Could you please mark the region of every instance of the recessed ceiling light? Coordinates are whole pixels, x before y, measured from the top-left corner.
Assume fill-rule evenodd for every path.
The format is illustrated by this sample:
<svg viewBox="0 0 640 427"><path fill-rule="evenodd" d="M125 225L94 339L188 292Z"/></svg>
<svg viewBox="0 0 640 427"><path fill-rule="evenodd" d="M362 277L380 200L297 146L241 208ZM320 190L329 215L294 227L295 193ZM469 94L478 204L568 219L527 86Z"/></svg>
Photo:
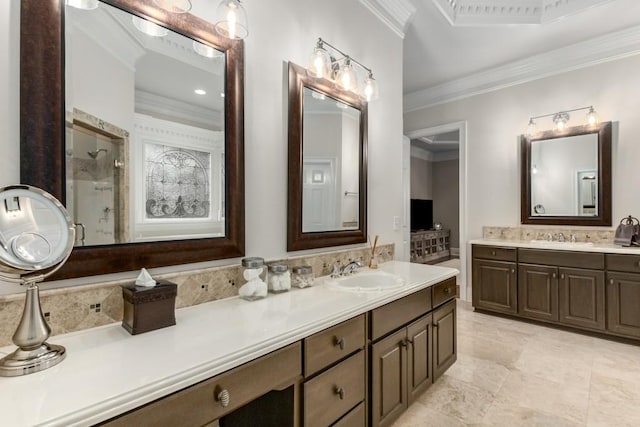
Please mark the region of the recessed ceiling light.
<svg viewBox="0 0 640 427"><path fill-rule="evenodd" d="M200 95L205 95L206 93L206 91L202 89L196 89L194 90L195 94Z"/></svg>

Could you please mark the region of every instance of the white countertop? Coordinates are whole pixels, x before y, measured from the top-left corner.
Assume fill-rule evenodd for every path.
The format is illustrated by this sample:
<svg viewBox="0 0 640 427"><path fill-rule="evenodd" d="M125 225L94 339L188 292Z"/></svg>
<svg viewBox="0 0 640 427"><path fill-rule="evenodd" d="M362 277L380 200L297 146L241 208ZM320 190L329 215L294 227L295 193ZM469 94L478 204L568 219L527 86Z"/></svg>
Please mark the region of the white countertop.
<svg viewBox="0 0 640 427"><path fill-rule="evenodd" d="M593 245L587 245L578 243L574 244L570 242L566 242L526 241L519 241L484 239L477 239L468 242L472 244L493 246L514 247L518 247L536 249L546 249L572 251L592 252L626 254L640 254L640 247L624 247L616 245L612 243L593 243Z"/></svg>
<svg viewBox="0 0 640 427"><path fill-rule="evenodd" d="M348 319L459 274L455 269L394 261L381 265L381 270L404 277L406 283L403 287L390 290L360 293L338 290L323 284L317 279L317 286L269 296L262 300L250 302L236 297L176 310L176 326L133 336L129 334L118 323L50 338L47 342L66 346L67 359L47 370L21 377L0 378L0 426L85 426L105 420L216 375ZM11 346L0 349L5 354L16 349Z"/></svg>

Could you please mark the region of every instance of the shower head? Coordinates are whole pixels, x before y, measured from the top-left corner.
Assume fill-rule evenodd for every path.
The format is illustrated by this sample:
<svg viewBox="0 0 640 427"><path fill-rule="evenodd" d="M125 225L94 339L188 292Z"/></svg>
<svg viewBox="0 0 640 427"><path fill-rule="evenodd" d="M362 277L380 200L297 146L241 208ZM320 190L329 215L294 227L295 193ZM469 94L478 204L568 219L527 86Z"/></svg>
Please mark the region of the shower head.
<svg viewBox="0 0 640 427"><path fill-rule="evenodd" d="M96 159L101 151L107 153L108 151L109 150L105 149L102 148L97 150L88 152L87 153L92 159Z"/></svg>

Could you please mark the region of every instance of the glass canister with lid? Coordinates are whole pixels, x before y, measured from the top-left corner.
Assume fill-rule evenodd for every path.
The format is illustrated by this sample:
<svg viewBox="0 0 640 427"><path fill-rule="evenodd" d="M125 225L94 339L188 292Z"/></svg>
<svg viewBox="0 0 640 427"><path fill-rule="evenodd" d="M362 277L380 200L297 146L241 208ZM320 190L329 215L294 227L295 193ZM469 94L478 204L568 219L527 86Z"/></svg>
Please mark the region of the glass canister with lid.
<svg viewBox="0 0 640 427"><path fill-rule="evenodd" d="M278 293L283 292L290 290L291 286L291 278L289 270L286 264L277 263L269 265L268 281L269 287L269 291L274 293Z"/></svg>
<svg viewBox="0 0 640 427"><path fill-rule="evenodd" d="M267 295L267 268L264 263L264 259L260 257L243 258L241 262L242 268L242 278L243 282L239 289L239 296L244 299L249 300L255 300L265 298Z"/></svg>
<svg viewBox="0 0 640 427"><path fill-rule="evenodd" d="M301 266L297 266L292 268L292 286L299 288L304 288L312 286L314 282L314 277L312 267L308 265L303 265Z"/></svg>

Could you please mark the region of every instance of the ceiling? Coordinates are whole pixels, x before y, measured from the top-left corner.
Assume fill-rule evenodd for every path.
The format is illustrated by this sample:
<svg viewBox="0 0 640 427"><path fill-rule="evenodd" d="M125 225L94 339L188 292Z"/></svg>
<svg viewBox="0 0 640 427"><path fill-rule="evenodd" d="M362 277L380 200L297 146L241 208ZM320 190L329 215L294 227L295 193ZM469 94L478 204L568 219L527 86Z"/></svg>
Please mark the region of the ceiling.
<svg viewBox="0 0 640 427"><path fill-rule="evenodd" d="M442 153L456 151L459 149L459 130L447 132L438 134L419 137L411 140L411 146L433 153Z"/></svg>
<svg viewBox="0 0 640 427"><path fill-rule="evenodd" d="M431 88L497 67L600 36L640 25L640 0L460 0L456 2L449 0L395 0L416 8L405 27L403 87L405 95ZM548 17L541 13L535 17L514 19L510 25L502 16L491 17L508 6L541 4L541 12L550 4L564 6L564 15ZM443 4L475 4L483 6L477 11L478 19L467 19L460 23L450 22L451 17L442 12ZM545 23L521 24L527 21Z"/></svg>

